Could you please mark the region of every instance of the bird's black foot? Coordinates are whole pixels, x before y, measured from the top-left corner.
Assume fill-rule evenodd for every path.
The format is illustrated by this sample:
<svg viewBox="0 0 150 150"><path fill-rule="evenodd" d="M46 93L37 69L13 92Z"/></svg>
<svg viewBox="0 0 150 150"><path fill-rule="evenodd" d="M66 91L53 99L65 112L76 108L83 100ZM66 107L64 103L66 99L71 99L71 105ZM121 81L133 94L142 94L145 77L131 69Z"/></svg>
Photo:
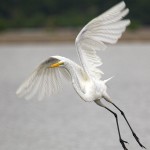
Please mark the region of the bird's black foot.
<svg viewBox="0 0 150 150"><path fill-rule="evenodd" d="M125 145L126 142L128 145L128 142L121 139L120 138L120 142L121 144L124 149L124 150L128 150Z"/></svg>
<svg viewBox="0 0 150 150"><path fill-rule="evenodd" d="M132 133L134 137L138 143L141 147L146 149L146 147L145 147L140 143L139 139L135 133L134 132Z"/></svg>

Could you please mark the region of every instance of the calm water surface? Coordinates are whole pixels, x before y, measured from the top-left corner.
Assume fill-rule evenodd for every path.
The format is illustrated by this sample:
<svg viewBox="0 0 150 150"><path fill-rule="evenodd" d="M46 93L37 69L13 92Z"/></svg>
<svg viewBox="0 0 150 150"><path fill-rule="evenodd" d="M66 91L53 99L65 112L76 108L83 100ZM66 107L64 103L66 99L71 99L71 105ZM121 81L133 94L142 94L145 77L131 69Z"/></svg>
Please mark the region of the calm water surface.
<svg viewBox="0 0 150 150"><path fill-rule="evenodd" d="M64 85L65 89L57 95L52 96L40 102L35 99L28 101L18 98L15 94L17 88L39 63L51 55L61 55L72 59L78 62L77 55L73 44L16 44L2 45L1 43L0 48L0 127L0 149L3 150L123 150L118 140L117 130L114 116L94 103L86 103L80 99L73 89L69 82ZM111 46L105 51L99 53L104 63L101 68L105 74L102 79L105 79L114 75L114 79L108 83L108 90L114 102L123 109L135 131L148 150L150 147L150 71L150 44L129 44L125 43L115 46ZM129 141L128 150L139 150L141 149L135 141L130 131L125 122L117 110L105 102L105 104L118 113L120 126L123 139Z"/></svg>

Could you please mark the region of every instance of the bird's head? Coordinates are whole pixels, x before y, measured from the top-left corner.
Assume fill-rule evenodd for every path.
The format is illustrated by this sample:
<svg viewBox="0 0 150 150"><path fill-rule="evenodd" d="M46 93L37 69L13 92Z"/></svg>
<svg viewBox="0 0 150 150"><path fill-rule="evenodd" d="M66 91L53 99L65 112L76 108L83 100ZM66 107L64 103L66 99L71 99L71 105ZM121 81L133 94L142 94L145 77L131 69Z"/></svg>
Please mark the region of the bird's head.
<svg viewBox="0 0 150 150"><path fill-rule="evenodd" d="M63 58L58 56L54 56L47 60L48 62L47 63L49 64L48 68L52 68L61 67L65 65L65 60L61 59Z"/></svg>

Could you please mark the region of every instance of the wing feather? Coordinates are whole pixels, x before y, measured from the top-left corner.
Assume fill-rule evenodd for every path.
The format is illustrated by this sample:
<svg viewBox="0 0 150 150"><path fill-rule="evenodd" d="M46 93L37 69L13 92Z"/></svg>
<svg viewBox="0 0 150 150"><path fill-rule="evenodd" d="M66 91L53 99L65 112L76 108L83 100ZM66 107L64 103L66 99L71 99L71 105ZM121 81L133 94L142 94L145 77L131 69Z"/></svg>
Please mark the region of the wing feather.
<svg viewBox="0 0 150 150"><path fill-rule="evenodd" d="M76 39L75 43L78 54L84 69L88 75L89 76L93 78L100 79L103 73L98 67L102 64L101 60L98 55L97 57L96 51L98 50L102 50L106 49L106 43L111 44L115 44L122 35L126 28L130 23L130 20L126 19L122 20L122 18L126 16L128 14L129 10L128 8L125 8L125 4L124 2L120 2L120 3L116 5L107 11L97 17L88 23L80 32L76 38Z"/></svg>
<svg viewBox="0 0 150 150"><path fill-rule="evenodd" d="M39 65L33 72L29 77L19 88L16 93L19 97L25 97L26 99L30 99L36 95L38 92L38 99L40 100L44 98L45 96L49 96L55 94L61 90L62 90L62 87L63 79L70 79L70 75L68 73L65 69L66 68L57 67L59 68L49 68L50 65L54 62L54 58L50 57L50 58Z"/></svg>

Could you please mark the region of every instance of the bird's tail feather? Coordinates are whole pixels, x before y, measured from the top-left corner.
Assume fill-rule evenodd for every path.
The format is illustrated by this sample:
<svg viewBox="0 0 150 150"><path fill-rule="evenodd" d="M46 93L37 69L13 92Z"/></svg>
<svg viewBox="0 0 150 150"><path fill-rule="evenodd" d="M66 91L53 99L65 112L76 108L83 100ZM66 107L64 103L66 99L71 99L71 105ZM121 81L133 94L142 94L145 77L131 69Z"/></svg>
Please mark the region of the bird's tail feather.
<svg viewBox="0 0 150 150"><path fill-rule="evenodd" d="M113 76L105 80L104 81L105 84L113 78L115 77Z"/></svg>

